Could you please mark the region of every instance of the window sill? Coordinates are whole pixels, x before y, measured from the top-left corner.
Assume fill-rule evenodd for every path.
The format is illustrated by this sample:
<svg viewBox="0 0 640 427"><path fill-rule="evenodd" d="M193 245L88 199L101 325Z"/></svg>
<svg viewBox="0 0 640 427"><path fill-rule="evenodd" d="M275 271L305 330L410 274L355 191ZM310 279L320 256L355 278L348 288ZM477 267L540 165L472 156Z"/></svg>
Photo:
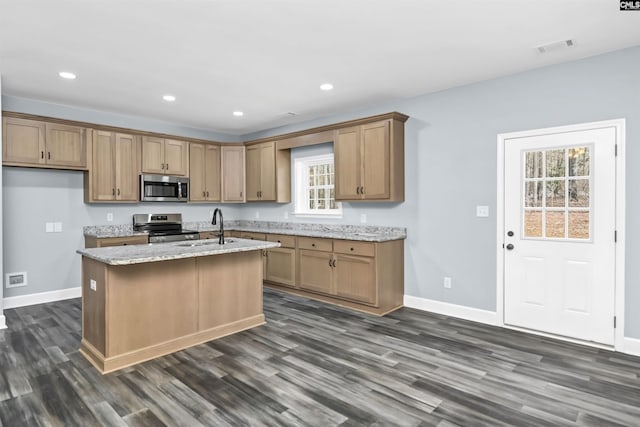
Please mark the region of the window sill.
<svg viewBox="0 0 640 427"><path fill-rule="evenodd" d="M343 216L342 212L338 213L333 213L321 214L317 213L299 212L293 212L292 215L296 217L303 218L318 218L337 219L341 219Z"/></svg>

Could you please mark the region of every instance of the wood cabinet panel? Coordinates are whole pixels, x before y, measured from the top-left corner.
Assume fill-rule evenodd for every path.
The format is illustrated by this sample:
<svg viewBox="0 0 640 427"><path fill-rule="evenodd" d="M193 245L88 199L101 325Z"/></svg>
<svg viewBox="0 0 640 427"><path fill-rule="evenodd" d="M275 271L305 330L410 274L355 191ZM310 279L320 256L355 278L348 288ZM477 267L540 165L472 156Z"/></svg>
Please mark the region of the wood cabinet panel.
<svg viewBox="0 0 640 427"><path fill-rule="evenodd" d="M298 237L298 246L300 249L304 249L324 251L331 252L333 249L333 243L331 239L316 238L306 237Z"/></svg>
<svg viewBox="0 0 640 427"><path fill-rule="evenodd" d="M115 199L118 201L135 201L139 200L139 145L137 136L127 134L115 133L115 182L116 192Z"/></svg>
<svg viewBox="0 0 640 427"><path fill-rule="evenodd" d="M31 164L45 164L44 154L45 150L45 126L44 122L15 118L3 118L3 162L9 162Z"/></svg>
<svg viewBox="0 0 640 427"><path fill-rule="evenodd" d="M133 235L135 236L112 237L102 238L98 238L91 236L85 236L85 247L88 248L104 247L115 246L124 246L131 245L148 244L148 235Z"/></svg>
<svg viewBox="0 0 640 427"><path fill-rule="evenodd" d="M165 174L172 175L178 175L183 176L188 175L188 144L186 141L182 141L169 139L165 139L164 152Z"/></svg>
<svg viewBox="0 0 640 427"><path fill-rule="evenodd" d="M265 280L283 285L285 286L294 287L296 275L295 274L296 256L295 249L282 247L270 249L266 252L266 257Z"/></svg>
<svg viewBox="0 0 640 427"><path fill-rule="evenodd" d="M246 193L247 191L246 200L249 201L260 201L260 191L261 177L260 173L261 151L260 145L256 145L254 146L250 146L246 148Z"/></svg>
<svg viewBox="0 0 640 427"><path fill-rule="evenodd" d="M333 270L331 266L332 259L332 253L312 250L298 250L298 263L299 267L298 276L298 286L302 289L329 294L335 294L333 280Z"/></svg>
<svg viewBox="0 0 640 427"><path fill-rule="evenodd" d="M245 150L243 146L228 146L230 147L221 146L222 180L222 193L221 202L245 202Z"/></svg>
<svg viewBox="0 0 640 427"><path fill-rule="evenodd" d="M287 235L273 234L266 234L266 240L268 241L280 243L284 248L296 248L296 236Z"/></svg>
<svg viewBox="0 0 640 427"><path fill-rule="evenodd" d="M385 121L362 126L362 138L363 142L362 147L362 198L369 200L374 199L388 199L390 195L390 151L389 122Z"/></svg>
<svg viewBox="0 0 640 427"><path fill-rule="evenodd" d="M246 147L246 179L247 201L276 201L277 197L276 190L276 145L274 141L261 144L254 145Z"/></svg>
<svg viewBox="0 0 640 427"><path fill-rule="evenodd" d="M112 133L104 131L94 131L92 145L92 166L90 172L92 176L92 195L91 199L94 201L110 201L115 199L115 173L116 169L115 160L115 147Z"/></svg>
<svg viewBox="0 0 640 427"><path fill-rule="evenodd" d="M375 263L373 258L369 257L336 254L334 263L336 290L336 294L341 297L350 299L361 302L372 304L376 302L376 290Z"/></svg>
<svg viewBox="0 0 640 427"><path fill-rule="evenodd" d="M265 241L266 239L266 234L262 233L248 232L241 232L240 234L240 238L246 239L257 240Z"/></svg>
<svg viewBox="0 0 640 427"><path fill-rule="evenodd" d="M46 150L45 159L47 164L59 166L65 166L77 168L86 168L86 147L85 128L73 126L46 123L45 128L46 134L45 138L46 144Z"/></svg>
<svg viewBox="0 0 640 427"><path fill-rule="evenodd" d="M136 202L139 198L139 174L140 170L139 163L139 137L132 135L98 130L94 130L92 134L91 165L88 175L88 179L85 179L85 202Z"/></svg>
<svg viewBox="0 0 640 427"><path fill-rule="evenodd" d="M220 201L220 195L221 189L220 183L221 179L220 174L220 147L216 145L191 143L189 156L190 162L189 172L190 178L190 201Z"/></svg>
<svg viewBox="0 0 640 427"><path fill-rule="evenodd" d="M371 257L375 256L375 243L369 242L356 241L348 240L334 240L333 247L335 253L354 255L367 256Z"/></svg>
<svg viewBox="0 0 640 427"><path fill-rule="evenodd" d="M142 136L142 170L144 173L161 174L165 174L164 159L164 139L150 136Z"/></svg>
<svg viewBox="0 0 640 427"><path fill-rule="evenodd" d="M360 193L362 164L361 159L361 144L360 127L353 127L336 131L336 135L334 141L335 184L335 200L348 200L361 199Z"/></svg>
<svg viewBox="0 0 640 427"><path fill-rule="evenodd" d="M220 201L221 197L221 166L220 147L216 145L207 145L205 148L205 188L207 201Z"/></svg>

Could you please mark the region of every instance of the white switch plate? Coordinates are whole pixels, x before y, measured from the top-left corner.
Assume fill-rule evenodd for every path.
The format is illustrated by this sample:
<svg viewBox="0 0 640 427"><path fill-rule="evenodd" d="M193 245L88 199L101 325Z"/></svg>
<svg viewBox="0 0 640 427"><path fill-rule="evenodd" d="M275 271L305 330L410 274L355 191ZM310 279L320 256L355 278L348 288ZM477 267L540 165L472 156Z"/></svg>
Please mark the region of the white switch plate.
<svg viewBox="0 0 640 427"><path fill-rule="evenodd" d="M112 220L113 222L113 213L107 213L107 221L111 222Z"/></svg>
<svg viewBox="0 0 640 427"><path fill-rule="evenodd" d="M477 207L476 205L476 216L479 217L488 217L489 215L489 207L487 206L478 205Z"/></svg>
<svg viewBox="0 0 640 427"><path fill-rule="evenodd" d="M54 232L54 223L48 222L45 225L45 230L47 233L51 233Z"/></svg>
<svg viewBox="0 0 640 427"><path fill-rule="evenodd" d="M444 288L450 289L452 286L452 278L450 277L444 277L444 284L443 282Z"/></svg>
<svg viewBox="0 0 640 427"><path fill-rule="evenodd" d="M367 215L365 214L361 214L360 217L360 222L364 224L367 223Z"/></svg>
<svg viewBox="0 0 640 427"><path fill-rule="evenodd" d="M97 284L95 280L91 279L90 282L90 286L91 290L96 291L97 289Z"/></svg>
<svg viewBox="0 0 640 427"><path fill-rule="evenodd" d="M56 233L62 232L62 223L60 222L55 222L54 225L54 232L58 232Z"/></svg>

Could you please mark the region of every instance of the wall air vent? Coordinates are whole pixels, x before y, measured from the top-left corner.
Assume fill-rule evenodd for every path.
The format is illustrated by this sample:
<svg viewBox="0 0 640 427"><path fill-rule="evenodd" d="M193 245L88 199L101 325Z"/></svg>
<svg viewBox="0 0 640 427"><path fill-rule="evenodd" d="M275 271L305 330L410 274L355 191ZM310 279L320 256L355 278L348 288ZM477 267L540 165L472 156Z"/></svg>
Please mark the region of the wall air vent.
<svg viewBox="0 0 640 427"><path fill-rule="evenodd" d="M11 273L5 274L5 287L8 288L27 286L27 272L17 272L15 273Z"/></svg>
<svg viewBox="0 0 640 427"><path fill-rule="evenodd" d="M568 40L563 40L550 43L538 46L535 49L538 53L543 54L555 51L566 49L574 46L575 42L571 39L566 39Z"/></svg>

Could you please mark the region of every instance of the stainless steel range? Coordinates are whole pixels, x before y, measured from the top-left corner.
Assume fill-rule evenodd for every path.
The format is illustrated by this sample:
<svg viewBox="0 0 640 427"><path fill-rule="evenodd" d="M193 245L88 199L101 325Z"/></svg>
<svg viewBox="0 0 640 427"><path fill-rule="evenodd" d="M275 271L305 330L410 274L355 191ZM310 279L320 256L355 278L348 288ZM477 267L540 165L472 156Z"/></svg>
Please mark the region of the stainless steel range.
<svg viewBox="0 0 640 427"><path fill-rule="evenodd" d="M182 229L182 215L179 213L173 213L169 214L133 214L133 227L134 231L149 233L149 243L158 243L191 240L195 240L199 239L199 233L196 231Z"/></svg>

